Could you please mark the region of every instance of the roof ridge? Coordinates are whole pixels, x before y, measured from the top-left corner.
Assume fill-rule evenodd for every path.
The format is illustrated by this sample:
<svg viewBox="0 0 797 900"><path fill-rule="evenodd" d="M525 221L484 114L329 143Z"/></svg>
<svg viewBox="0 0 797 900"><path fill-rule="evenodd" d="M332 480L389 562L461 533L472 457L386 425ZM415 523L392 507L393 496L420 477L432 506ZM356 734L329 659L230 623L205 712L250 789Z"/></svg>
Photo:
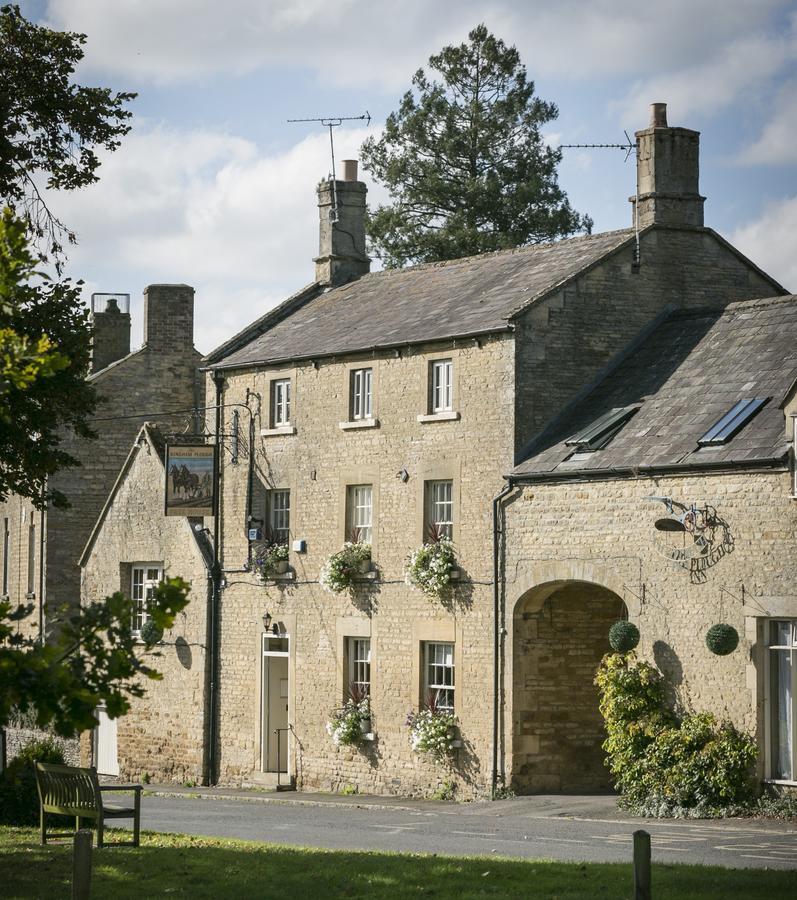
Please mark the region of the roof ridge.
<svg viewBox="0 0 797 900"><path fill-rule="evenodd" d="M633 228L625 228L586 234L577 235L557 240L542 242L469 255L448 260L429 261L410 266L383 269L363 275L358 281L386 276L388 277L411 272L420 272L468 263L473 261L503 256L530 254L538 250L555 247L576 242L586 242L615 235L628 235L633 234Z"/></svg>

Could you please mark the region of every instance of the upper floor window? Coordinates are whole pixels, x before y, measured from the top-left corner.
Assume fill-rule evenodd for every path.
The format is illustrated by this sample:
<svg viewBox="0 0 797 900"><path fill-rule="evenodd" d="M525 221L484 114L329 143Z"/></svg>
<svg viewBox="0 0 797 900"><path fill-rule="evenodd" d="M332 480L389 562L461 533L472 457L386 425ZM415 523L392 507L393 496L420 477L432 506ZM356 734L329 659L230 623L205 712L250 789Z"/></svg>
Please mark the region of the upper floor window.
<svg viewBox="0 0 797 900"><path fill-rule="evenodd" d="M426 482L426 504L424 528L424 540L438 540L443 537L453 541L453 482L449 480L435 480Z"/></svg>
<svg viewBox="0 0 797 900"><path fill-rule="evenodd" d="M291 421L291 379L278 379L271 382L271 398L272 402L271 423L271 428L276 428L289 425Z"/></svg>
<svg viewBox="0 0 797 900"><path fill-rule="evenodd" d="M454 711L454 692L455 688L454 667L454 644L447 642L425 642L424 647L425 654L424 665L424 701L429 705L445 711Z"/></svg>
<svg viewBox="0 0 797 900"><path fill-rule="evenodd" d="M149 619L149 605L155 590L163 577L163 569L157 564L133 564L132 569L131 598L133 602L132 625L133 632L139 634L144 623Z"/></svg>
<svg viewBox="0 0 797 900"><path fill-rule="evenodd" d="M290 532L290 491L286 489L268 491L268 521L270 532L270 539L276 543L288 543Z"/></svg>
<svg viewBox="0 0 797 900"><path fill-rule="evenodd" d="M347 489L346 517L347 521L347 539L371 544L372 538L372 485L350 485Z"/></svg>
<svg viewBox="0 0 797 900"><path fill-rule="evenodd" d="M348 638L348 694L353 699L361 699L370 696L371 652L371 643L369 638L353 638Z"/></svg>
<svg viewBox="0 0 797 900"><path fill-rule="evenodd" d="M453 407L453 362L450 358L441 360L436 360L431 363L430 392L430 413L451 411Z"/></svg>
<svg viewBox="0 0 797 900"><path fill-rule="evenodd" d="M370 419L372 415L372 380L373 370L369 368L351 370L350 401L350 420Z"/></svg>

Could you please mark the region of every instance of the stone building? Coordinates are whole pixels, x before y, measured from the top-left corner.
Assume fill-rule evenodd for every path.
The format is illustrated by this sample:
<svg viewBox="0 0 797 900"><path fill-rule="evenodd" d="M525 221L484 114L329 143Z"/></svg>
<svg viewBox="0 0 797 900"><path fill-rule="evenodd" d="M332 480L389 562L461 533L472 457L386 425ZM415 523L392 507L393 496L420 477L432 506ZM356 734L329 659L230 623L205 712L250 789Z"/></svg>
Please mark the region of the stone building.
<svg viewBox="0 0 797 900"><path fill-rule="evenodd" d="M97 601L121 589L136 601L136 625L139 629L146 619L146 593L165 577L179 576L190 583L190 603L152 651L158 655L151 662L164 678L145 682L146 697L133 699L129 714L113 721L101 713L99 727L82 749L101 774L141 778L149 773L163 780L200 783L205 774L207 657L206 652L206 619L212 549L201 520L163 516L165 439L157 427L148 423L140 429L88 540L80 560L82 602Z"/></svg>
<svg viewBox="0 0 797 900"><path fill-rule="evenodd" d="M4 538L0 563L1 593L15 603L34 602L38 608L37 627L46 632L47 618L62 606L80 602L79 557L139 429L149 416L179 409L189 410L203 402L203 383L196 373L202 355L193 346L194 289L188 286L159 284L145 288L143 346L130 352L130 317L112 294L106 307L92 310L93 343L91 371L87 379L96 387L99 400L92 424L99 437L90 442L66 433L61 446L82 464L57 474L51 482L70 499L70 509L36 512L28 501L14 496L0 506L0 522ZM187 415L157 417L165 426L183 429Z"/></svg>
<svg viewBox="0 0 797 900"><path fill-rule="evenodd" d="M0 552L0 595L14 603L34 603L37 612L22 623L30 633L48 635L59 610L80 602L80 572L78 560L142 423L155 416L167 428L182 430L190 416L183 414L168 416L161 413L202 406L204 383L197 370L202 355L193 346L194 289L183 284L155 284L145 288L143 346L130 352L130 317L119 301L127 295L105 295L106 303L94 303L91 315L93 330L92 362L88 380L96 387L99 401L91 423L98 436L93 442L80 439L70 432L64 435L61 447L80 461L80 467L64 470L54 477L51 483L68 497L70 508L36 511L29 500L14 496L0 504L0 527L3 531ZM20 738L9 733L7 758L11 758Z"/></svg>
<svg viewBox="0 0 797 900"><path fill-rule="evenodd" d="M608 649L608 629L614 621L628 616L641 630L640 654L656 665L665 677L670 701L683 709L711 712L757 737L760 778L797 786L795 679L797 671L797 567L794 556L797 519L793 466L794 415L797 411L797 296L732 303L723 309L674 311L541 433L509 478L509 493L502 499L502 587L498 626L504 630L499 681L504 719L501 757L507 781L519 792L593 789L608 785L601 749L602 725L592 680L600 658ZM733 626L741 638L737 649L724 657L712 654L705 641L707 629L719 622Z"/></svg>
<svg viewBox="0 0 797 900"><path fill-rule="evenodd" d="M632 200L637 228L441 263L368 274L363 221L365 188L348 162L343 180L319 188L320 242L315 281L208 356L209 389L220 408L219 560L225 576L212 602L219 619L218 636L209 635L210 652L218 653L218 678L208 702L212 715L211 777L227 784L273 784L278 779L309 788L337 789L344 785L381 793L426 794L450 781L460 797L484 796L515 768L512 753L536 753L534 729L507 743L515 711L494 674L503 637L494 610L506 593L500 581L520 577L505 564L494 570L493 501L514 465L527 457L539 432L672 314L785 292L781 287L703 223L696 132L667 126L665 111L658 105L650 128L638 132L638 190ZM407 557L421 544L432 523L453 534L461 576L446 602L433 601L404 584ZM412 752L404 718L440 686L458 719L462 746L446 766ZM324 726L354 679L371 693L373 738L356 750L335 748ZM372 544L372 568L350 594L328 594L318 585L319 570L355 528ZM289 571L264 585L250 571L258 530L290 541ZM627 595L620 592L605 619L618 616ZM540 654L537 666L548 672L553 660ZM229 434L242 444L233 462Z"/></svg>

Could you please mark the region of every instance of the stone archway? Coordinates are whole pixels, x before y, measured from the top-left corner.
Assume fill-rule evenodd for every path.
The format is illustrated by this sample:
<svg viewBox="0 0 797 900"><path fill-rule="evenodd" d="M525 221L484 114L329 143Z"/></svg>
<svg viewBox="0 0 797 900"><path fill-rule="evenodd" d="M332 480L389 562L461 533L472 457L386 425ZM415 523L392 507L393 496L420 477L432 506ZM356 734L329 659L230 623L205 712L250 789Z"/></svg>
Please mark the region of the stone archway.
<svg viewBox="0 0 797 900"><path fill-rule="evenodd" d="M527 591L516 604L513 617L513 649L512 716L513 730L511 786L516 793L603 791L612 787L601 746L605 736L593 679L602 656L609 651L608 632L611 624L627 614L625 604L616 593L597 584L577 581L546 583Z"/></svg>

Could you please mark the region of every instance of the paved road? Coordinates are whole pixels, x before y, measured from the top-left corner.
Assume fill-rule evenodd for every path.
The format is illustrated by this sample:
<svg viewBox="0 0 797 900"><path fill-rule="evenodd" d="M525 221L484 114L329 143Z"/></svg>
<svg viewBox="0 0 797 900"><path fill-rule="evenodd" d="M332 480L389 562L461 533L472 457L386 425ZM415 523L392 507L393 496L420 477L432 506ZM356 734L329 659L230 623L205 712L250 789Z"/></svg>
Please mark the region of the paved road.
<svg viewBox="0 0 797 900"><path fill-rule="evenodd" d="M238 838L320 848L385 850L460 855L499 855L579 861L630 861L633 830L643 827L651 833L654 861L721 865L726 867L797 868L797 826L773 822L644 820L631 818L593 818L558 815L555 805L528 804L529 797L489 804L418 804L411 808L381 808L374 806L245 801L239 799L144 796L142 815L142 827L152 830Z"/></svg>

